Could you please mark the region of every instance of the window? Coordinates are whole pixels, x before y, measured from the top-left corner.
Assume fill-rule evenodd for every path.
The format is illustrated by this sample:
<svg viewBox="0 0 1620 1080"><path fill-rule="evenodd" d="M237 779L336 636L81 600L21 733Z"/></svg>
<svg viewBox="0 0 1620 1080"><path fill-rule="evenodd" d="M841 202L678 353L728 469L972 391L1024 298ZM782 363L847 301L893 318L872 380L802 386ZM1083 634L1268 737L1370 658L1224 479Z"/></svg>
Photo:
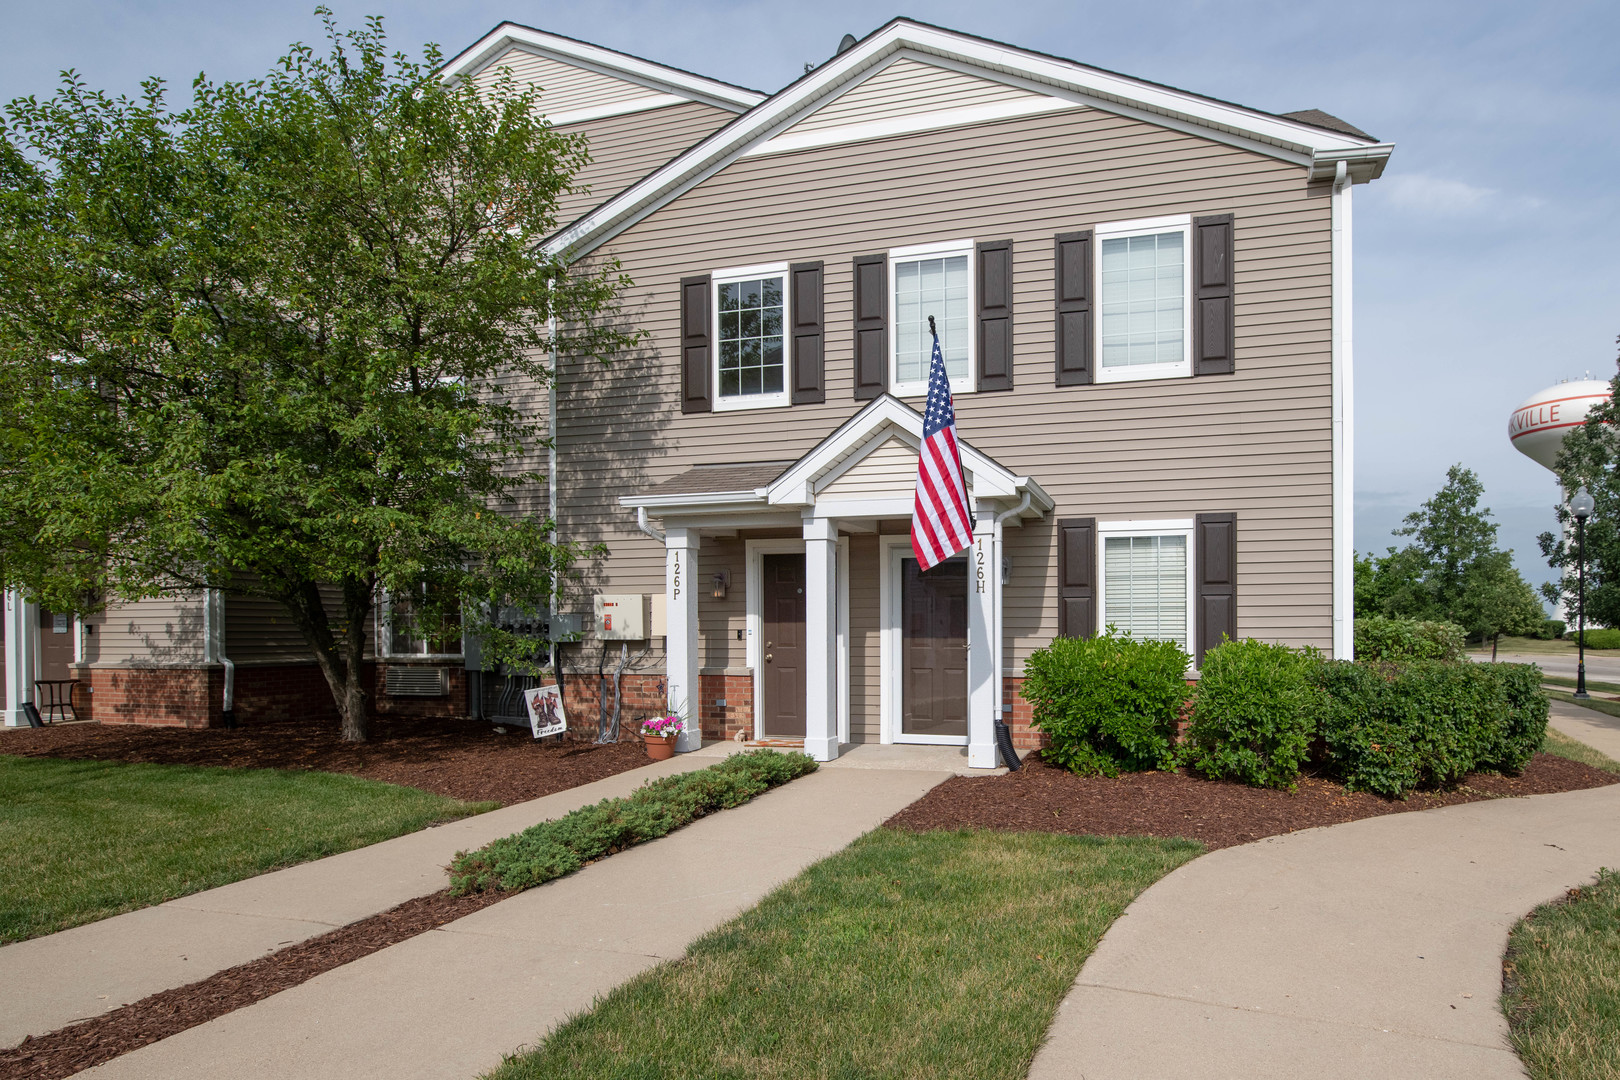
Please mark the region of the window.
<svg viewBox="0 0 1620 1080"><path fill-rule="evenodd" d="M1174 641L1191 653L1189 597L1193 594L1192 521L1157 521L1102 523L1099 527L1103 609L1100 623L1130 632L1134 637Z"/></svg>
<svg viewBox="0 0 1620 1080"><path fill-rule="evenodd" d="M420 634L428 628L417 625L411 610L415 605L404 597L385 595L380 609L382 638L386 643L385 655L396 657L427 656L461 656L463 649L459 612L453 608L438 619L438 633L429 638L412 636L413 632Z"/></svg>
<svg viewBox="0 0 1620 1080"><path fill-rule="evenodd" d="M788 316L785 283L787 271L785 264L716 272L713 276L715 292L716 330L715 410L789 405L785 364L784 331Z"/></svg>
<svg viewBox="0 0 1620 1080"><path fill-rule="evenodd" d="M890 254L893 306L891 392L897 396L919 396L927 394L932 345L927 318L933 314L953 394L974 392L973 349L972 241L955 241L892 250Z"/></svg>
<svg viewBox="0 0 1620 1080"><path fill-rule="evenodd" d="M1190 217L1180 216L1099 226L1096 235L1099 249L1097 263L1099 305L1097 378L1099 382L1190 376Z"/></svg>

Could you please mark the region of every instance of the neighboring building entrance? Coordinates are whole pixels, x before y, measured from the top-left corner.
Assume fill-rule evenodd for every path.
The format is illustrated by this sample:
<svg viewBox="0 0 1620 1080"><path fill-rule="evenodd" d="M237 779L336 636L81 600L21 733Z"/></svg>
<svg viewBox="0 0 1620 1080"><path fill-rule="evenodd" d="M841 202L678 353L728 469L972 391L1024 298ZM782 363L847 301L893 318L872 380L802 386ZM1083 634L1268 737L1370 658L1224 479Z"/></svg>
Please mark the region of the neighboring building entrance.
<svg viewBox="0 0 1620 1080"><path fill-rule="evenodd" d="M968 612L968 565L965 559L950 559L926 572L920 572L917 560L905 557L902 561L901 617L903 685L902 689L900 737L928 737L940 739L966 739L968 732L967 634Z"/></svg>
<svg viewBox="0 0 1620 1080"><path fill-rule="evenodd" d="M806 609L805 592L805 559L803 554L763 554L762 559L762 691L760 736L779 738L803 738L806 733L805 707L806 697L804 633Z"/></svg>
<svg viewBox="0 0 1620 1080"><path fill-rule="evenodd" d="M55 613L40 608L39 668L41 680L60 681L72 678L70 667L74 660L73 631L72 615Z"/></svg>

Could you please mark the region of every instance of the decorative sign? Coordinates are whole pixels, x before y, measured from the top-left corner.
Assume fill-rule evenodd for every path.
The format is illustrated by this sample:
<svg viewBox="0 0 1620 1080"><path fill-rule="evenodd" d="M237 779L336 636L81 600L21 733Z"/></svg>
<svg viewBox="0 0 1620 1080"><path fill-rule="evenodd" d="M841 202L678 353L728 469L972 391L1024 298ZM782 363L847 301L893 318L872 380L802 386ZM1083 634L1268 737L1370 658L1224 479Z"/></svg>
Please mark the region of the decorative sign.
<svg viewBox="0 0 1620 1080"><path fill-rule="evenodd" d="M530 718L533 735L536 739L552 735L561 735L566 729L566 719L559 686L552 685L525 690L524 697Z"/></svg>

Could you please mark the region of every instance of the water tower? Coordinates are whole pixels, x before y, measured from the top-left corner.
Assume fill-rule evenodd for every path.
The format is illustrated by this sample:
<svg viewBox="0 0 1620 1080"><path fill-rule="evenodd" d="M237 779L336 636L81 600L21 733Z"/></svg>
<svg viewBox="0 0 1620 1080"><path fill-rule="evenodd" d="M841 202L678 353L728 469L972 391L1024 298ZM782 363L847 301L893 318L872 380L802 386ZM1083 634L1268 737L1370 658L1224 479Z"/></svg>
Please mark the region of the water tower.
<svg viewBox="0 0 1620 1080"><path fill-rule="evenodd" d="M1550 470L1554 469L1557 455L1568 432L1581 425L1591 409L1609 399L1611 391L1609 382L1587 378L1582 380L1561 382L1531 396L1512 412L1509 423L1509 437L1516 449Z"/></svg>

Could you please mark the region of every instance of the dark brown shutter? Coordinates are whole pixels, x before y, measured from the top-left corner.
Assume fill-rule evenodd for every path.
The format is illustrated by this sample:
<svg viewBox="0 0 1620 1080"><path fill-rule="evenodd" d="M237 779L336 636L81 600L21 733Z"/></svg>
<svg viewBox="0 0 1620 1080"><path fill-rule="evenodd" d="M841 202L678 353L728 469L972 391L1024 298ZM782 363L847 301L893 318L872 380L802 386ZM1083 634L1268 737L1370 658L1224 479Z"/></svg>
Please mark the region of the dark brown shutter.
<svg viewBox="0 0 1620 1080"><path fill-rule="evenodd" d="M977 391L1008 391L1013 389L1013 323L1012 240L977 244L978 304L977 337Z"/></svg>
<svg viewBox="0 0 1620 1080"><path fill-rule="evenodd" d="M1058 234L1055 238L1055 292L1056 386L1088 384L1094 381L1093 352L1093 231Z"/></svg>
<svg viewBox="0 0 1620 1080"><path fill-rule="evenodd" d="M825 402L823 351L823 262L795 264L790 267L791 291L790 295L791 335L791 400L794 405Z"/></svg>
<svg viewBox="0 0 1620 1080"><path fill-rule="evenodd" d="M1077 518L1057 520L1059 559L1059 636L1090 638L1096 633L1097 617L1095 537L1095 518Z"/></svg>
<svg viewBox="0 0 1620 1080"><path fill-rule="evenodd" d="M1196 217L1193 222L1194 350L1193 375L1229 374L1234 372L1233 342L1234 328L1233 277L1233 214Z"/></svg>
<svg viewBox="0 0 1620 1080"><path fill-rule="evenodd" d="M681 350L682 372L682 413L709 412L712 408L710 341L711 326L710 313L711 278L707 275L681 279Z"/></svg>
<svg viewBox="0 0 1620 1080"><path fill-rule="evenodd" d="M1194 664L1201 666L1206 652L1220 644L1224 638L1237 640L1236 608L1236 515L1232 513L1197 515L1195 532L1197 605L1197 651Z"/></svg>
<svg viewBox="0 0 1620 1080"><path fill-rule="evenodd" d="M855 258L853 270L854 316L854 397L859 400L875 398L888 390L887 323L888 286L887 281L887 255L880 254Z"/></svg>

